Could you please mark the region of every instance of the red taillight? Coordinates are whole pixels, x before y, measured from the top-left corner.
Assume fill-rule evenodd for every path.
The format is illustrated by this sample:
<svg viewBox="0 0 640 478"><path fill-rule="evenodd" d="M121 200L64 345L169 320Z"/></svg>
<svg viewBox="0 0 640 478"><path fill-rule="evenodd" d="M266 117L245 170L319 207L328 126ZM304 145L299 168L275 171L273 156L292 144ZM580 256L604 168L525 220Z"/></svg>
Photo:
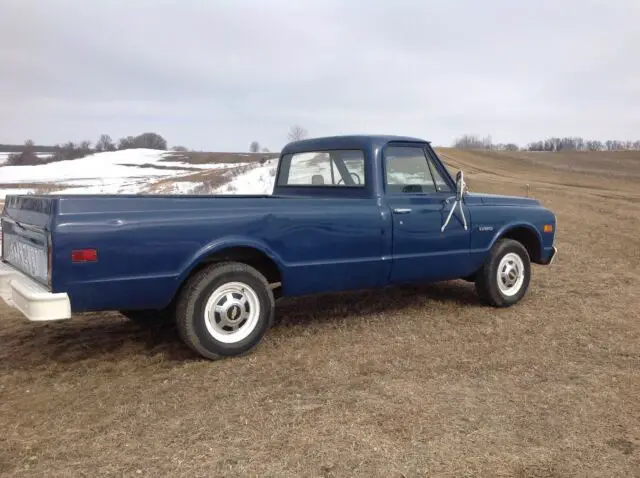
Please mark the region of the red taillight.
<svg viewBox="0 0 640 478"><path fill-rule="evenodd" d="M93 249L82 249L80 250L72 250L71 254L72 262L76 263L87 262L97 262L97 250Z"/></svg>

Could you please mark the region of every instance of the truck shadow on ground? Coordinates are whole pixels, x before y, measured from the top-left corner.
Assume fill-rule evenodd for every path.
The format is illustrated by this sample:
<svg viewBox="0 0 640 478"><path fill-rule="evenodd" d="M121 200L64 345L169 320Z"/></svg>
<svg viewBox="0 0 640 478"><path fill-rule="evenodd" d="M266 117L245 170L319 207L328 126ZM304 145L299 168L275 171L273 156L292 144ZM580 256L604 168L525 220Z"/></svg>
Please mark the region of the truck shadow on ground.
<svg viewBox="0 0 640 478"><path fill-rule="evenodd" d="M326 294L278 300L273 328L286 327L292 324L318 323L324 323L346 318L353 316L355 321L360 316L384 313L401 313L403 309L425 306L425 301L445 302L466 306L481 305L472 285L460 280L440 283L421 285L409 285L401 287L390 287L382 289Z"/></svg>
<svg viewBox="0 0 640 478"><path fill-rule="evenodd" d="M0 332L0 370L28 370L53 363L66 364L87 360L129 361L136 358L156 358L164 362L185 362L203 360L182 343L174 324L140 325L131 322L116 312L80 314L68 322L45 324L30 324L21 320ZM370 314L401 313L403 309L422 307L430 301L448 302L464 306L480 306L472 284L461 281L361 291L282 299L277 302L276 315L270 334L277 334L291 325L317 325L352 317L355 324L359 318Z"/></svg>

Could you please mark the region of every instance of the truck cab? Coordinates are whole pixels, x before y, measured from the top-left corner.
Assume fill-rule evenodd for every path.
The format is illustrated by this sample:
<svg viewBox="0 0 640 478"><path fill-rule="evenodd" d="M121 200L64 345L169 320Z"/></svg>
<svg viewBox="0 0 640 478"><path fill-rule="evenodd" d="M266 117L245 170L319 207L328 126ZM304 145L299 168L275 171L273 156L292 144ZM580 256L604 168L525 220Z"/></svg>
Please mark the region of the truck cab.
<svg viewBox="0 0 640 478"><path fill-rule="evenodd" d="M429 142L418 138L393 136L339 136L304 140L289 144L282 151L274 188L274 196L342 198L346 208L350 200L367 199L375 201L382 222L386 225L381 255L388 265L381 273L388 274L388 282L393 284L406 282L474 278L491 247L499 237L510 237L523 243L534 263L549 264L556 252L554 247L555 215L541 206L538 200L531 198L468 193L463 172L452 178Z"/></svg>

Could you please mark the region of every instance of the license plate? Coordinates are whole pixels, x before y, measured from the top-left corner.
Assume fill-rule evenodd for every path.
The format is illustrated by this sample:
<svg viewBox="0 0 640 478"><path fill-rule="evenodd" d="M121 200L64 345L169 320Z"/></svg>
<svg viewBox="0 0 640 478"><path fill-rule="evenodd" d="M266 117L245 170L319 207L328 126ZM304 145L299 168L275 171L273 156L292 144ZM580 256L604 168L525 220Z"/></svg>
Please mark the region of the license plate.
<svg viewBox="0 0 640 478"><path fill-rule="evenodd" d="M26 242L11 234L5 234L4 239L4 259L26 274L41 281L46 282L48 274L47 254L46 250Z"/></svg>

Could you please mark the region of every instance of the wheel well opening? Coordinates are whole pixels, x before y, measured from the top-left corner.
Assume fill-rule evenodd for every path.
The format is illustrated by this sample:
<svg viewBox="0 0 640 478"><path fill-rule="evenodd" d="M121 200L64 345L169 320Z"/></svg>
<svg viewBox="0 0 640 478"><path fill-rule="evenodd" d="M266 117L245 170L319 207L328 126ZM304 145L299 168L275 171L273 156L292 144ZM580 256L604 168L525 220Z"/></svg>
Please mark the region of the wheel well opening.
<svg viewBox="0 0 640 478"><path fill-rule="evenodd" d="M532 262L537 263L541 262L541 246L535 233L526 227L517 227L506 232L502 237L503 238L511 239L519 242L524 246L528 253Z"/></svg>
<svg viewBox="0 0 640 478"><path fill-rule="evenodd" d="M275 294L278 290L274 285L276 284L281 285L282 279L281 273L276 263L261 251L250 247L234 247L219 251L210 255L205 258L191 270L187 277L181 282L174 294L170 302L166 307L170 308L174 307L189 279L201 270L214 263L232 261L243 263L255 268L264 275L267 281L274 289Z"/></svg>
<svg viewBox="0 0 640 478"><path fill-rule="evenodd" d="M256 269L263 274L270 284L281 282L281 274L279 269L274 261L261 251L250 247L233 247L212 254L204 259L192 272L192 274L204 267L216 262L224 262L231 261L244 263Z"/></svg>

